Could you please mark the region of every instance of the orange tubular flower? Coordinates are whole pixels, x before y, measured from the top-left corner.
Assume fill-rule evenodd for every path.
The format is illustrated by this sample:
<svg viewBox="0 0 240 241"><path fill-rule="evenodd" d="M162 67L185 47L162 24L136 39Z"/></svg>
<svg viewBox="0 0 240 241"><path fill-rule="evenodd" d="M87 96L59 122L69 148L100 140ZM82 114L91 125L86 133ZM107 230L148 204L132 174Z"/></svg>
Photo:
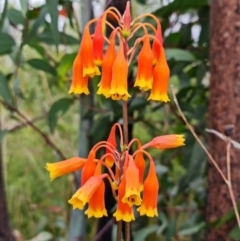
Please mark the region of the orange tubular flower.
<svg viewBox="0 0 240 241"><path fill-rule="evenodd" d="M158 216L157 207L158 194L159 186L158 180L156 175L156 171L153 160L152 162L151 160L150 164L148 176L144 182L143 196L143 200L141 206L136 210L140 213L141 217L143 215L150 217Z"/></svg>
<svg viewBox="0 0 240 241"><path fill-rule="evenodd" d="M105 175L107 174L103 174L99 176L93 176L89 179L87 181L82 187L77 190L77 191L68 202L73 205L73 209L79 208L77 209L83 209L86 203L90 201L89 200L100 185L102 183L102 179L107 176Z"/></svg>
<svg viewBox="0 0 240 241"><path fill-rule="evenodd" d="M143 40L143 46L139 54L138 59L138 67L137 78L135 83L134 86L138 86L141 89L145 91L146 91L152 88L152 74L153 66L152 68L153 59L153 55L150 44L149 37L150 36L146 35L145 36Z"/></svg>
<svg viewBox="0 0 240 241"><path fill-rule="evenodd" d="M168 89L168 81L170 76L170 72L166 59L164 51L163 46L161 46L161 53L157 63L153 71L153 83L151 92L149 97L148 100L161 101L166 102L170 101L167 93Z"/></svg>
<svg viewBox="0 0 240 241"><path fill-rule="evenodd" d="M126 38L130 35L130 31L131 17L130 3L131 2L127 1L126 7L123 17L123 28L121 32L122 36Z"/></svg>
<svg viewBox="0 0 240 241"><path fill-rule="evenodd" d="M50 175L51 181L60 176L69 173L79 170L83 167L86 162L86 158L74 157L69 159L55 163L48 163L46 164L46 168L50 173Z"/></svg>
<svg viewBox="0 0 240 241"><path fill-rule="evenodd" d="M94 163L95 153L95 152L91 150L89 154L86 162L83 168L81 175L81 185L84 185L89 178L94 175L95 170L96 168L96 164Z"/></svg>
<svg viewBox="0 0 240 241"><path fill-rule="evenodd" d="M143 189L143 181L144 175L145 165L145 161L143 155L143 153L142 152L138 152L135 157L135 164L139 171L139 179L140 191L144 190ZM140 148L140 146L137 147Z"/></svg>
<svg viewBox="0 0 240 241"><path fill-rule="evenodd" d="M152 47L153 55L154 56L153 61L153 65L156 65L157 62L161 53L161 45L163 44L162 33L161 26L159 22L158 22L157 26L156 35L156 39L154 39Z"/></svg>
<svg viewBox="0 0 240 241"><path fill-rule="evenodd" d="M118 204L116 212L112 215L116 218L116 221L118 221L122 220L126 222L130 222L134 220L135 220L132 207L130 207L127 203L123 203L122 200L124 196L125 193L126 181L124 176L119 186L118 191Z"/></svg>
<svg viewBox="0 0 240 241"><path fill-rule="evenodd" d="M116 148L117 146L115 134L117 125L116 124L112 126L109 136L107 140L107 142L108 142L114 146ZM112 167L115 161L113 157L109 156L108 155L105 159L105 163L110 167ZM106 150L106 154L111 153L111 152L107 147Z"/></svg>
<svg viewBox="0 0 240 241"><path fill-rule="evenodd" d="M89 204L88 208L85 212L85 214L89 217L87 218L93 217L100 218L104 216L107 216L107 211L105 207L104 192L105 194L105 186L103 180L101 180L101 182L99 186L98 186L93 194L89 200ZM100 162L98 162L95 172L95 176L101 175L101 168L102 166Z"/></svg>
<svg viewBox="0 0 240 241"><path fill-rule="evenodd" d="M68 93L81 94L83 93L87 95L89 94L88 83L88 76L83 77L83 65L82 61L81 52L79 51L74 61L72 71L72 81L70 89Z"/></svg>
<svg viewBox="0 0 240 241"><path fill-rule="evenodd" d="M84 28L84 30L82 40L80 48L83 64L83 77L88 76L92 78L93 77L96 75L100 75L100 73L99 69L94 63L94 57L93 42L90 35L88 25Z"/></svg>
<svg viewBox="0 0 240 241"><path fill-rule="evenodd" d="M111 87L109 94L113 100L118 100L122 99L126 101L130 96L128 92L128 64L124 55L124 49L122 41L120 41L120 44L118 53L116 58L113 64L112 70L112 74Z"/></svg>
<svg viewBox="0 0 240 241"><path fill-rule="evenodd" d="M103 52L104 40L102 26L102 16L101 16L98 21L97 24L93 38L93 42L94 56L94 64L98 66L101 66L103 57Z"/></svg>
<svg viewBox="0 0 240 241"><path fill-rule="evenodd" d="M110 43L105 55L103 58L102 67L102 74L101 79L99 84L99 88L97 92L98 95L102 94L107 98L111 97L110 96L109 92L111 87L112 71L112 69L113 63L116 57L115 42L116 29L111 34L110 39Z"/></svg>
<svg viewBox="0 0 240 241"><path fill-rule="evenodd" d="M154 138L149 142L145 144L142 148L143 149L150 147L156 148L159 149L167 149L174 148L185 145L184 142L185 140L183 135L179 135L174 134L170 135L166 135L160 136Z"/></svg>
<svg viewBox="0 0 240 241"><path fill-rule="evenodd" d="M133 160L132 156L129 155L129 163L124 175L126 179L126 183L125 194L122 200L123 203L127 203L130 206L136 205L140 205L142 200L141 201L140 192L139 175L139 171L135 164L134 160Z"/></svg>

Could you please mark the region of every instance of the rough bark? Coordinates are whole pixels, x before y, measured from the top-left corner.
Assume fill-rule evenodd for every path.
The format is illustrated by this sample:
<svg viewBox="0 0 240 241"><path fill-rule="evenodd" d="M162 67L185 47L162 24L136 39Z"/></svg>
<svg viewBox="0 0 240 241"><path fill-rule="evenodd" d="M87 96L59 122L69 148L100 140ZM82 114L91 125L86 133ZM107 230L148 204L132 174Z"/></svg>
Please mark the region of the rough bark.
<svg viewBox="0 0 240 241"><path fill-rule="evenodd" d="M6 201L4 185L3 170L2 150L1 142L0 144L0 241L15 241L15 239L12 232L9 221L7 209L7 205Z"/></svg>
<svg viewBox="0 0 240 241"><path fill-rule="evenodd" d="M209 122L211 128L223 133L226 125L232 124L235 130L232 138L240 143L240 4L238 0L222 0L218 1L211 1L211 11L210 22L211 26L210 55L211 72L210 93ZM232 204L227 187L213 166L209 164L208 173L208 193L206 213L206 219L209 223L221 217L232 208ZM210 143L211 153L225 174L226 174L226 143L214 135L210 135ZM232 179L235 198L238 202L240 199L240 167L239 163L240 151L232 147L231 156ZM234 219L234 221L226 224L219 228L213 228L208 231L206 237L206 241L226 241L229 232L236 223Z"/></svg>

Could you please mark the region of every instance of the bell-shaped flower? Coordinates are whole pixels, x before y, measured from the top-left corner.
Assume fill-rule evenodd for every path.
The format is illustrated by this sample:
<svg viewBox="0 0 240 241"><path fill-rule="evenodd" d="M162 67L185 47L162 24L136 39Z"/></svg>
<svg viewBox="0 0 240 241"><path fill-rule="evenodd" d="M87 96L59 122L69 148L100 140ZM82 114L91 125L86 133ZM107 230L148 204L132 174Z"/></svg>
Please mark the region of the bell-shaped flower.
<svg viewBox="0 0 240 241"><path fill-rule="evenodd" d="M123 203L122 200L125 194L126 182L125 177L122 178L124 179L122 179L118 189L118 202L117 209L113 215L116 219L116 221L121 221L121 220L126 222L130 222L134 220L135 220L132 207L130 207L127 203Z"/></svg>
<svg viewBox="0 0 240 241"><path fill-rule="evenodd" d="M120 44L118 53L116 58L113 64L112 70L112 74L111 87L109 94L113 100L118 100L122 99L126 101L130 96L128 92L128 64L124 55L124 49L122 41L120 41Z"/></svg>
<svg viewBox="0 0 240 241"><path fill-rule="evenodd" d="M93 42L91 36L89 32L89 28L87 25L84 29L84 30L81 43L80 50L82 58L83 66L83 77L88 76L92 78L93 77L96 75L100 75L100 73L99 69L94 63L94 57Z"/></svg>
<svg viewBox="0 0 240 241"><path fill-rule="evenodd" d="M87 95L89 94L88 83L88 76L83 77L83 65L81 52L79 51L74 61L72 69L72 81L71 86L69 91L69 95L71 93L77 94L81 94L83 93Z"/></svg>
<svg viewBox="0 0 240 241"><path fill-rule="evenodd" d="M159 101L166 102L170 101L167 93L168 91L168 83L170 75L170 71L167 63L163 47L161 47L161 53L156 65L154 68L153 73L153 80L152 89L150 95L148 99L149 100Z"/></svg>
<svg viewBox="0 0 240 241"><path fill-rule="evenodd" d="M95 153L92 149L89 153L87 160L82 170L81 177L81 185L84 185L89 178L94 175L96 167L96 163L94 161L95 157Z"/></svg>
<svg viewBox="0 0 240 241"><path fill-rule="evenodd" d="M101 182L91 197L90 196L88 208L85 212L85 213L88 217L89 218L93 217L98 218L100 218L104 216L107 216L107 211L105 207L104 192L105 194L105 186L103 180L101 180ZM102 166L100 162L98 162L94 175L96 176L100 176L101 174L101 166Z"/></svg>
<svg viewBox="0 0 240 241"><path fill-rule="evenodd" d="M167 135L159 136L154 138L149 142L142 146L142 149L147 149L145 148L151 147L159 149L167 149L174 148L185 145L184 142L185 140L183 135L169 134L171 135Z"/></svg>
<svg viewBox="0 0 240 241"><path fill-rule="evenodd" d="M137 77L134 86L138 86L141 89L145 91L146 91L152 88L152 83L153 79L152 75L153 71L153 55L150 44L149 37L148 35L145 35L143 41L143 46L139 54L138 59L138 64Z"/></svg>
<svg viewBox="0 0 240 241"><path fill-rule="evenodd" d="M162 48L161 47L163 44L162 32L160 23L158 21L157 26L155 38L152 45L152 50L154 58L153 59L153 65L156 65L157 62L161 53Z"/></svg>
<svg viewBox="0 0 240 241"><path fill-rule="evenodd" d="M137 152L137 154L135 156L134 161L135 159L135 164L139 171L139 179L140 191L144 190L143 189L143 182L145 167L145 162L144 157L142 152ZM137 147L140 148L140 147L141 146Z"/></svg>
<svg viewBox="0 0 240 241"><path fill-rule="evenodd" d="M68 202L73 205L73 209L79 208L77 209L83 209L85 205L85 204L89 202L89 200L97 189L101 184L103 180L102 180L106 175L107 174L103 174L99 176L93 176L88 179L85 184L80 187Z"/></svg>
<svg viewBox="0 0 240 241"><path fill-rule="evenodd" d="M97 23L93 37L93 41L94 59L94 64L98 66L101 66L103 57L103 51L104 41L103 30L102 28L103 22L102 20L103 16L101 16L98 21Z"/></svg>
<svg viewBox="0 0 240 241"><path fill-rule="evenodd" d="M111 87L112 71L112 69L113 63L116 57L115 42L116 29L111 34L110 38L110 42L107 50L103 58L102 67L102 73L100 83L98 84L99 88L97 92L98 95L102 94L107 98L111 97L110 96L109 92Z"/></svg>
<svg viewBox="0 0 240 241"><path fill-rule="evenodd" d="M62 161L54 163L48 163L46 164L46 168L50 173L50 175L51 181L60 176L69 173L79 170L83 167L86 162L86 158L74 157L63 161Z"/></svg>
<svg viewBox="0 0 240 241"><path fill-rule="evenodd" d="M116 140L116 134L115 136L116 130L117 125L116 124L112 126L110 133L108 137L107 142L111 144L111 146L115 147L116 149L117 145ZM115 161L116 160L112 157L114 156L108 155L105 159L105 163L110 167L112 167ZM110 148L106 148L106 154L110 154L111 153L110 146L108 147Z"/></svg>
<svg viewBox="0 0 240 241"><path fill-rule="evenodd" d="M125 193L123 199L122 197L122 202L125 203L126 203L130 206L137 205L137 206L141 204L140 190L139 175L139 171L131 155L129 155L129 159L128 166L124 174L126 181Z"/></svg>
<svg viewBox="0 0 240 241"><path fill-rule="evenodd" d="M143 193L143 198L141 206L138 208L137 209L141 216L144 215L151 217L158 216L157 208L158 194L159 186L158 179L157 179L155 166L153 161L150 162L149 172L144 182Z"/></svg>

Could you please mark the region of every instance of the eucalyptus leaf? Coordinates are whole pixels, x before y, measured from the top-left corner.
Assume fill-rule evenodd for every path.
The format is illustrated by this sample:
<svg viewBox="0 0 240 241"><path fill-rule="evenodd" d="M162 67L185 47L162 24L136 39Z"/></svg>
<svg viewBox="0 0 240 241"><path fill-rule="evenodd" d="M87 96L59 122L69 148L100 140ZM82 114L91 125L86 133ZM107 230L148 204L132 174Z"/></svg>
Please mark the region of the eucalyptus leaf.
<svg viewBox="0 0 240 241"><path fill-rule="evenodd" d="M153 224L155 225L150 225L144 228L143 228L135 233L134 236L133 241L142 241L146 240L147 237L151 234L157 231L159 227L160 226Z"/></svg>
<svg viewBox="0 0 240 241"><path fill-rule="evenodd" d="M203 228L205 227L205 223L203 222L200 223L196 225L194 225L191 227L186 228L179 231L178 234L184 236L193 234L198 232Z"/></svg>
<svg viewBox="0 0 240 241"><path fill-rule="evenodd" d="M27 61L28 64L34 68L39 69L37 70L41 70L47 73L54 75L56 75L56 71L54 67L49 64L49 61L48 61L41 59L31 59Z"/></svg>
<svg viewBox="0 0 240 241"><path fill-rule="evenodd" d="M8 53L12 52L13 47L15 46L15 42L13 38L9 34L5 33L0 33L0 55L8 54Z"/></svg>
<svg viewBox="0 0 240 241"><path fill-rule="evenodd" d="M189 51L187 50L173 48L169 49L167 48L165 49L167 60L174 59L176 61L187 61L191 62L196 60L195 56Z"/></svg>
<svg viewBox="0 0 240 241"><path fill-rule="evenodd" d="M52 34L56 47L57 47L60 42L60 35L58 29L58 0L52 0L50 1L46 1L47 8L51 18L51 28Z"/></svg>
<svg viewBox="0 0 240 241"><path fill-rule="evenodd" d="M234 240L235 241L240 241L240 229L237 224L230 232L228 236L230 238Z"/></svg>
<svg viewBox="0 0 240 241"><path fill-rule="evenodd" d="M73 100L68 98L63 98L58 100L52 105L48 114L48 121L51 133L52 131L53 133L55 129L57 124L57 120L63 115L65 114L68 109L69 109L73 102Z"/></svg>
<svg viewBox="0 0 240 241"><path fill-rule="evenodd" d="M6 102L10 104L12 104L12 99L11 92L6 78L0 71L0 95L3 99Z"/></svg>
<svg viewBox="0 0 240 241"><path fill-rule="evenodd" d="M8 5L8 0L5 0L5 1L1 15L0 28L0 34L2 31L3 27L7 13Z"/></svg>
<svg viewBox="0 0 240 241"><path fill-rule="evenodd" d="M18 10L14 8L10 8L7 13L7 16L9 20L12 24L17 25L19 24L24 25L25 21L24 17L21 11Z"/></svg>

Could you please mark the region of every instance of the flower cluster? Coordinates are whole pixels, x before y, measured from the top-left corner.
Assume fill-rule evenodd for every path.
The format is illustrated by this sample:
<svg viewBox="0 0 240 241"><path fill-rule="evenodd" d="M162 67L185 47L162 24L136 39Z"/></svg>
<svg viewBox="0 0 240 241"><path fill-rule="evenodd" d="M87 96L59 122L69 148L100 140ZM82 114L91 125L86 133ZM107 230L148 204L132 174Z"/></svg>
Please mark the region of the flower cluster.
<svg viewBox="0 0 240 241"><path fill-rule="evenodd" d="M105 207L104 196L105 188L104 179L108 179L111 185L113 195L117 202L117 208L113 215L117 221L124 220L122 221L129 222L135 219L132 207L137 206L137 210L141 216L144 215L151 217L158 216L157 207L159 184L153 159L146 150L148 148L156 148L161 150L178 147L184 145L184 137L181 135L168 135L156 137L146 144L142 145L140 141L135 138L130 141L128 145L124 145L122 130L120 125L117 122L111 129L108 140L97 143L91 150L87 158L74 157L70 159L55 163L47 163L46 168L50 173L51 180L68 173L82 169L81 180L81 186L68 202L75 208L82 209L88 202L88 208L85 212L88 218L93 217L99 218L108 215ZM99 159L96 158L97 151L104 148L105 154ZM117 146L116 135L117 128L118 128L120 137L120 142ZM130 154L130 150L135 142L137 145L136 151ZM103 165L108 170L106 174L103 171ZM144 181L144 174L147 170L147 175ZM150 165L146 165L146 157Z"/></svg>
<svg viewBox="0 0 240 241"><path fill-rule="evenodd" d="M89 79L97 75L101 75L101 79L98 85L98 89L97 94L116 100L122 99L126 101L130 96L128 89L128 70L130 63L135 56L135 52L139 52L138 57L138 65L136 78L134 86L139 88L143 91L151 91L148 100L161 101L165 102L169 101L167 92L170 73L167 63L164 51L160 22L153 14L143 14L131 21L130 6L128 1L123 17L116 8L111 7L102 14L100 18L89 21L84 29L79 51L73 63L72 76L72 81L69 93L82 94L89 94L88 83ZM129 41L140 28L144 31L144 35L136 39L132 47L129 46ZM152 17L156 23L156 27L150 23L146 23L139 21L146 16ZM106 20L109 15L115 18L118 23L118 27L114 27ZM104 34L106 25L112 29L111 35L108 39ZM95 31L91 36L89 26L96 22ZM105 41L107 45L106 50L104 50Z"/></svg>

